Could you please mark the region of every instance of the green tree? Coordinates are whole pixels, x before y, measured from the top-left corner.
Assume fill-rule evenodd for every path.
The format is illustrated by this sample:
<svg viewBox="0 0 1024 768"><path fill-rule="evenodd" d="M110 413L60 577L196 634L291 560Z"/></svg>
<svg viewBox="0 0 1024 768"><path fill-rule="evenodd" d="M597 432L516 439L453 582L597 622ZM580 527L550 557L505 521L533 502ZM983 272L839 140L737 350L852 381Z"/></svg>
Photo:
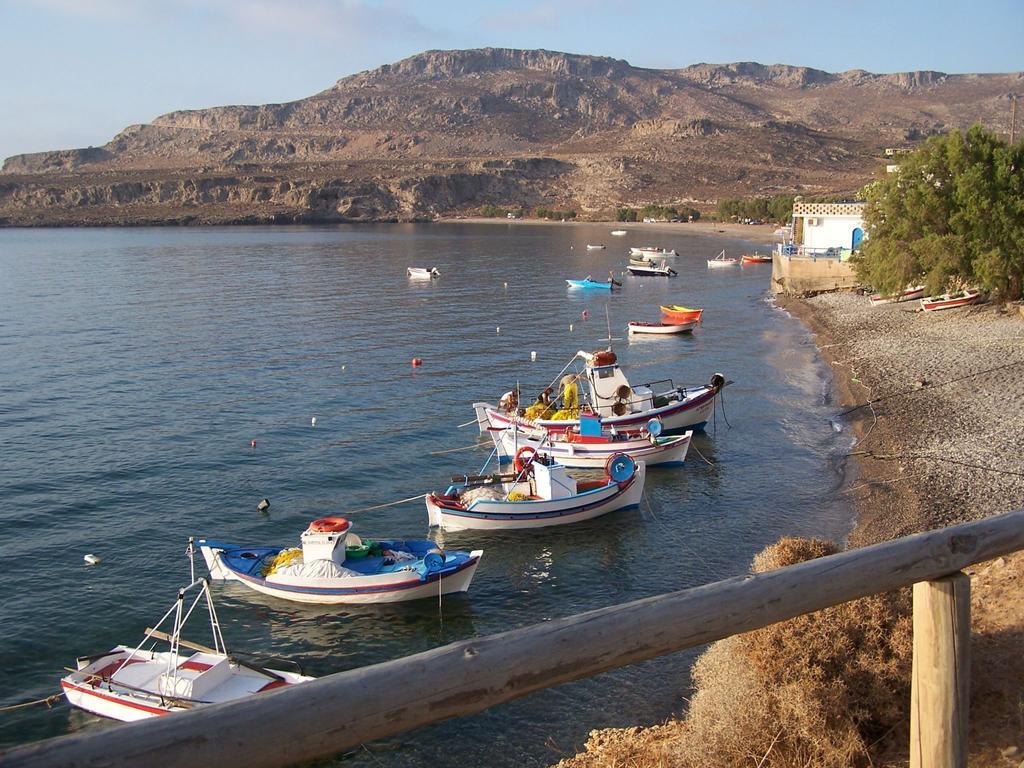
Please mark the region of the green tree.
<svg viewBox="0 0 1024 768"><path fill-rule="evenodd" d="M622 222L634 222L638 220L638 216L636 210L628 207L622 207L617 210L616 215L616 220Z"/></svg>
<svg viewBox="0 0 1024 768"><path fill-rule="evenodd" d="M998 291L1007 299L1021 298L1024 273L1024 141L1011 147L978 125L963 134L958 131L944 137L934 137L902 161L899 171L863 189L867 203L864 216L868 237L855 263L859 278L884 293L894 293L913 283L924 283L930 294L969 284Z"/></svg>

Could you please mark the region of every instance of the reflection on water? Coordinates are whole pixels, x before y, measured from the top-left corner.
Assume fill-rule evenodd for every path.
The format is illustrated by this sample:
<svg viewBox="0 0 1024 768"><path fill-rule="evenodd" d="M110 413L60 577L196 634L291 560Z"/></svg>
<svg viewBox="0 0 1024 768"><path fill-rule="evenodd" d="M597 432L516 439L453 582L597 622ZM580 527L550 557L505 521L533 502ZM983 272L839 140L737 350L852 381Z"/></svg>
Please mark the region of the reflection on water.
<svg viewBox="0 0 1024 768"><path fill-rule="evenodd" d="M14 566L0 573L6 601L0 616L0 706L52 694L64 667L79 655L138 640L189 575L183 551L189 535L271 544L294 543L309 520L445 489L452 474L477 471L491 448L471 424L471 403L519 386L539 392L579 349L599 349L609 334L633 383L671 378L678 385L704 384L716 370L733 380L706 434L695 435L685 468L651 467L641 507L563 528L512 533L430 532L423 500L350 514L359 535L370 538L431 536L446 549L485 549L471 594L390 606L303 606L259 595L239 584L214 585L228 647L296 660L317 676L404 656L463 638L484 635L743 573L754 553L784 533L842 537L850 515L836 468L849 439L830 429L828 373L800 325L765 302L768 270L707 270L705 258L750 245L685 234L630 235L605 251L585 251L585 243L605 241L608 227L395 225L348 227L0 231L0 442L3 446L0 558ZM359 750L346 765L433 766L457 750L468 765L544 766L580 745L592 728L660 721L683 705L693 653L684 653L581 681ZM626 248L652 240L679 251L676 280L624 279L621 291L600 296L566 289L564 279L623 269ZM20 710L0 718L0 746L103 725L61 706ZM665 302L705 307L704 319L691 337L626 337L628 320L656 321ZM443 275L432 282L407 279L407 265L435 264ZM83 566L86 551L103 557L100 567ZM264 496L272 501L267 515L255 511Z"/></svg>

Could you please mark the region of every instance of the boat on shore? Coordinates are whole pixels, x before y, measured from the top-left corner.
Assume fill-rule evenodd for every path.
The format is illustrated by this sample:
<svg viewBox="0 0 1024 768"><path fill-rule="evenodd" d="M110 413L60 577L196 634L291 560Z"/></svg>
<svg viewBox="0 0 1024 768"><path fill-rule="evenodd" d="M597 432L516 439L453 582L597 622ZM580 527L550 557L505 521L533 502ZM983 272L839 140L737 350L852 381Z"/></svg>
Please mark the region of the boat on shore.
<svg viewBox="0 0 1024 768"><path fill-rule="evenodd" d="M715 257L706 261L709 268L729 267L734 266L740 263L740 259L733 257L727 257L724 249Z"/></svg>
<svg viewBox="0 0 1024 768"><path fill-rule="evenodd" d="M773 259L771 254L763 255L756 252L753 254L741 254L741 264L771 263Z"/></svg>
<svg viewBox="0 0 1024 768"><path fill-rule="evenodd" d="M142 642L133 648L119 645L108 651L78 658L77 668L61 679L62 690L72 705L101 716L122 721L134 721L234 700L282 687L303 683L315 679L300 673L267 668L243 661L227 651L216 615L207 579L202 578L179 590L176 601L153 628L146 628ZM193 613L208 615L214 644L212 648L183 639L181 635L185 623ZM160 630L161 625L173 616L173 627L170 633ZM169 643L169 651L156 651L156 642ZM195 611L203 597L208 605L205 611ZM186 606L186 595L194 590L199 593ZM189 654L182 651L183 647L196 652Z"/></svg>
<svg viewBox="0 0 1024 768"><path fill-rule="evenodd" d="M663 316L668 323L677 323L700 322L702 318L703 308L691 308L679 305L663 305L659 307Z"/></svg>
<svg viewBox="0 0 1024 768"><path fill-rule="evenodd" d="M213 578L238 581L257 592L295 602L321 604L351 604L392 603L467 591L483 553L480 549L469 552L440 550L432 540L392 540L364 541L350 531L351 525L344 517L328 517L313 521L301 535L299 548L267 546L244 546L201 538L197 543Z"/></svg>
<svg viewBox="0 0 1024 768"><path fill-rule="evenodd" d="M660 419L666 434L680 433L692 429L701 429L711 416L716 398L728 381L719 372L713 375L708 384L688 387L676 386L670 378L633 387L618 364L615 353L610 349L593 352L578 351L573 361L583 363L583 369L560 377L559 384L562 390L559 403L546 404L541 401L525 409L497 407L487 402L473 403L480 432L487 435L492 428L503 429L515 423L532 429L563 430L578 427L583 405L602 419L603 426L608 429L640 429L652 419ZM578 382L582 382L586 391L581 403Z"/></svg>
<svg viewBox="0 0 1024 768"><path fill-rule="evenodd" d="M562 431L550 430L544 431L527 429L515 424L505 429L492 431L491 434L500 462L511 461L524 448L529 448L537 454L549 456L562 465L571 468L600 468L605 466L610 457L618 453L626 454L635 461L643 461L648 467L656 465L680 465L684 463L692 436L692 431L673 436L661 436L661 423L653 419L643 430L612 433L603 429L599 418L594 415L581 416L579 427Z"/></svg>
<svg viewBox="0 0 1024 768"><path fill-rule="evenodd" d="M612 230L610 234L613 236L625 236L627 233L627 231L622 229L615 229L617 230Z"/></svg>
<svg viewBox="0 0 1024 768"><path fill-rule="evenodd" d="M523 447L515 455L513 473L452 477L453 482L444 493L428 493L425 500L430 525L449 531L470 530L515 530L564 525L591 519L620 509L637 506L642 496L646 470L643 462L636 462L625 454L617 453L606 459L606 476L600 480L578 481L567 474L566 467L528 447Z"/></svg>
<svg viewBox="0 0 1024 768"><path fill-rule="evenodd" d="M627 266L627 270L633 275L638 276L650 276L673 277L678 274L675 270L667 266L665 262L659 265L649 263L640 265L633 263L632 258Z"/></svg>
<svg viewBox="0 0 1024 768"><path fill-rule="evenodd" d="M966 306L975 303L978 299L980 295L980 290L976 289L962 290L964 291L953 292L937 296L926 297L920 299L920 306L923 311L937 311Z"/></svg>
<svg viewBox="0 0 1024 768"><path fill-rule="evenodd" d="M697 324L697 320L692 321L679 323L665 323L661 322L657 323L632 321L628 323L628 332L631 334L653 334L666 335L691 333Z"/></svg>
<svg viewBox="0 0 1024 768"><path fill-rule="evenodd" d="M435 267L424 268L422 267L407 267L407 273L410 278L429 279L440 277L440 271Z"/></svg>
<svg viewBox="0 0 1024 768"><path fill-rule="evenodd" d="M887 296L880 294L873 294L869 298L872 305L882 305L886 304L917 300L923 298L925 289L924 286L911 286L902 291L900 294L893 296L891 295Z"/></svg>

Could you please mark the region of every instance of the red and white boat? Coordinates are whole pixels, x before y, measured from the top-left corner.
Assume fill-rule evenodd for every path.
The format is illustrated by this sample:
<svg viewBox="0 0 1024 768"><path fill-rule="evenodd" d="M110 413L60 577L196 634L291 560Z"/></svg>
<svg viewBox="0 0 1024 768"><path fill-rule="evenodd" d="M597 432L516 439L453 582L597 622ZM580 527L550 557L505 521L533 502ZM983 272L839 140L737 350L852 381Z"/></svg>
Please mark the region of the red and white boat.
<svg viewBox="0 0 1024 768"><path fill-rule="evenodd" d="M869 298L872 305L879 305L909 301L921 299L924 295L925 286L913 286L907 288L899 294L894 296L887 296L880 294L872 294Z"/></svg>
<svg viewBox="0 0 1024 768"><path fill-rule="evenodd" d="M741 260L742 264L771 263L773 258L771 255L763 255L756 252L753 254L745 254L741 255Z"/></svg>
<svg viewBox="0 0 1024 768"><path fill-rule="evenodd" d="M664 323L638 322L632 321L628 323L628 332L631 334L672 334L691 333L697 324L697 320L692 321L679 323Z"/></svg>
<svg viewBox="0 0 1024 768"><path fill-rule="evenodd" d="M226 650L206 579L199 579L179 591L176 601L154 628L146 629L143 640L135 648L119 645L108 651L77 659L77 668L61 680L62 689L71 704L98 715L122 721L133 721L236 699L286 686L303 683L315 679L298 673L265 668L239 660ZM210 648L181 639L181 629L205 596L207 609L199 611L210 618L214 647ZM172 633L162 632L158 627L173 616ZM154 640L168 642L169 651L155 651ZM185 594L197 588L200 592L186 605ZM197 652L189 654L182 652L183 647Z"/></svg>
<svg viewBox="0 0 1024 768"><path fill-rule="evenodd" d="M667 306L663 305L659 307L663 316L668 323L679 323L698 322L702 319L703 308L691 308L679 305L673 305Z"/></svg>
<svg viewBox="0 0 1024 768"><path fill-rule="evenodd" d="M692 436L691 430L677 436L661 436L661 423L654 419L643 431L623 433L611 433L602 429L600 418L581 416L579 429L543 432L525 429L516 425L504 430L494 430L492 434L499 460L503 462L511 460L525 448L539 454L549 456L562 465L571 468L603 468L611 456L622 453L649 466L658 465L680 465L684 463Z"/></svg>
<svg viewBox="0 0 1024 768"><path fill-rule="evenodd" d="M945 294L938 296L927 297L920 300L921 309L925 311L936 311L953 308L961 307L975 303L978 299L980 295L980 291L976 289L969 289L963 291Z"/></svg>
<svg viewBox="0 0 1024 768"><path fill-rule="evenodd" d="M708 384L688 387L678 387L669 379L632 386L619 366L614 352L610 348L592 353L579 351L575 357L583 362L582 370L561 377L561 408L556 410L552 405L550 416L528 418L516 409L501 408L486 402L473 403L480 432L487 435L491 429L504 429L515 423L533 429L564 431L579 426L579 416L585 406L600 417L605 429L638 430L652 419L661 420L666 434L678 434L690 429L701 429L711 416L717 395L727 383L725 377L718 373L714 374ZM581 399L577 382L584 384L584 393Z"/></svg>

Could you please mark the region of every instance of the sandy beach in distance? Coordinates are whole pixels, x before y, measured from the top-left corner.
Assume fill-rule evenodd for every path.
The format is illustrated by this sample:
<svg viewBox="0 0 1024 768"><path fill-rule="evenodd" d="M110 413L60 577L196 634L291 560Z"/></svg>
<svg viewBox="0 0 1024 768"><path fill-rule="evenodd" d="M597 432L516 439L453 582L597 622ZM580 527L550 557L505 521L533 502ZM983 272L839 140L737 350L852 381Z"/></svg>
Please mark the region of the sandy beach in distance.
<svg viewBox="0 0 1024 768"><path fill-rule="evenodd" d="M519 219L467 217L435 219L436 222L485 224L524 225L608 227L609 236L601 241L608 246L621 238L609 234L611 230L624 229L628 234L620 239L626 241L630 236L650 234L677 234L726 235L733 238L739 238L768 244L779 240L773 235L778 226L773 224L747 225L731 222L726 223L700 220L695 222L681 223L660 222L656 223L572 220L563 222L544 219Z"/></svg>

